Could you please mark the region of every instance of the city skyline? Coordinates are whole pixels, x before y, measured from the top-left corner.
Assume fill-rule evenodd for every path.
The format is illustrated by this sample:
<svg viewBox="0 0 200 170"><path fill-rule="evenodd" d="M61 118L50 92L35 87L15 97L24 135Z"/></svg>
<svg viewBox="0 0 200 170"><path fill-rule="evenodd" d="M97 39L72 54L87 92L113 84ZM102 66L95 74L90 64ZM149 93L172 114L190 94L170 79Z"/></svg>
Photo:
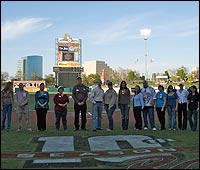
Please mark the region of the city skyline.
<svg viewBox="0 0 200 170"><path fill-rule="evenodd" d="M191 71L193 67L198 66L199 60L199 4L197 1L161 2L117 1L108 2L104 1L85 2L69 1L62 2L52 1L47 2L37 1L19 1L17 2L1 1L1 23L2 27L1 32L1 71L8 72L10 76L15 76L17 72L17 61L22 57L30 55L39 55L43 56L43 77L47 74L53 74L53 68L55 65L55 39L63 37L67 32L74 38L78 38L82 39L82 62L98 60L104 61L113 69L120 67L135 70L141 74L145 72L144 40L140 34L140 29L146 28L151 29L151 34L147 41L147 65L149 78L153 72L164 73L165 70L174 69L184 66Z"/></svg>

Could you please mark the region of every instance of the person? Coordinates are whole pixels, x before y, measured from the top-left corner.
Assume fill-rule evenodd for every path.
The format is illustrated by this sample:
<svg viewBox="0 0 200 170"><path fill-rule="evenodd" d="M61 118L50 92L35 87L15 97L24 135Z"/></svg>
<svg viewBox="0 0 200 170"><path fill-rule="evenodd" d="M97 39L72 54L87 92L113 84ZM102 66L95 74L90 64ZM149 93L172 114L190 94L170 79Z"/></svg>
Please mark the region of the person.
<svg viewBox="0 0 200 170"><path fill-rule="evenodd" d="M67 130L67 106L69 102L69 99L67 95L62 92L64 92L64 88L63 86L59 86L58 89L58 93L56 94L55 95L53 99L55 105L54 107L56 119L55 127L56 125L56 130L59 130L60 128L60 118L62 118L62 123L64 131L65 130Z"/></svg>
<svg viewBox="0 0 200 170"><path fill-rule="evenodd" d="M40 86L40 90L35 93L35 107L37 119L37 127L38 131L46 131L46 118L47 112L49 109L49 93L46 91L44 91L44 87L45 87L44 83L41 83Z"/></svg>
<svg viewBox="0 0 200 170"><path fill-rule="evenodd" d="M143 113L144 125L144 130L147 130L148 128L148 123L147 114L149 117L150 125L152 129L153 130L155 131L156 130L154 116L154 102L153 98L155 97L156 93L154 89L152 87L148 86L148 83L145 79L143 82L143 89L142 87L141 91L143 95L144 105Z"/></svg>
<svg viewBox="0 0 200 170"><path fill-rule="evenodd" d="M176 91L178 98L178 126L180 130L186 130L187 128L187 98L189 93L187 89L183 89L183 85L184 86L181 82L181 84L179 84L180 89ZM183 121L182 118L182 112L183 114Z"/></svg>
<svg viewBox="0 0 200 170"><path fill-rule="evenodd" d="M12 88L12 86L11 82L8 82L5 86L3 90L1 92L1 103L2 119L1 128L2 130L5 129L5 123L7 117L7 131L9 132L11 129L11 124L12 112L14 100L14 96Z"/></svg>
<svg viewBox="0 0 200 170"><path fill-rule="evenodd" d="M77 85L74 86L72 92L72 97L74 101L74 105L75 117L74 121L75 129L74 129L75 131L79 130L80 125L79 124L79 114L81 110L81 119L82 117L81 124L81 128L82 130L86 130L86 118L87 106L86 102L88 97L88 91L87 87L83 84L82 83L82 79L79 75L79 77L77 77Z"/></svg>
<svg viewBox="0 0 200 170"><path fill-rule="evenodd" d="M176 113L178 109L178 98L177 94L174 90L173 86L171 85L169 85L167 89L167 99L166 103L168 115L168 130L176 130L177 128Z"/></svg>
<svg viewBox="0 0 200 170"><path fill-rule="evenodd" d="M159 84L158 89L159 90L156 94L155 99L154 97L155 102L156 110L159 121L161 126L160 130L165 130L165 116L166 104L166 100L167 96L165 92L164 91L164 86L160 85Z"/></svg>
<svg viewBox="0 0 200 170"><path fill-rule="evenodd" d="M136 93L134 94L132 99L133 103L133 110L135 121L135 129L138 130L142 130L142 119L141 114L143 107L144 109L144 105L143 94L141 92L140 86L136 85L135 88L134 92Z"/></svg>
<svg viewBox="0 0 200 170"><path fill-rule="evenodd" d="M28 104L29 100L29 92L25 90L24 89L24 85L21 83L19 83L19 90L15 95L15 101L17 108L16 106L16 110L18 121L18 127L17 131L20 132L22 129L22 114L24 113L26 120L26 126L28 131L32 131L30 121L29 102Z"/></svg>
<svg viewBox="0 0 200 170"><path fill-rule="evenodd" d="M117 94L115 90L114 91L112 82L108 82L108 89L104 94L104 104L105 108L108 118L109 124L109 128L107 128L107 131L109 131L113 130L114 127L113 122L113 117L112 117L114 112L116 108Z"/></svg>
<svg viewBox="0 0 200 170"><path fill-rule="evenodd" d="M120 109L122 117L122 129L124 130L128 130L129 118L130 101L130 91L127 87L127 85L125 81L122 81L120 85L120 88L118 94L118 105Z"/></svg>
<svg viewBox="0 0 200 170"><path fill-rule="evenodd" d="M98 130L102 130L101 125L102 117L103 101L104 91L101 86L102 86L102 82L99 78L98 82L98 86L96 87L92 90L90 95L89 98L92 103L92 130L94 131Z"/></svg>
<svg viewBox="0 0 200 170"><path fill-rule="evenodd" d="M188 102L188 112L187 119L188 117L190 127L192 131L196 131L198 122L198 118L199 106L199 93L197 91L197 87L194 85L193 85L190 87L191 93L190 92L187 98ZM192 117L193 115L193 119L192 121Z"/></svg>

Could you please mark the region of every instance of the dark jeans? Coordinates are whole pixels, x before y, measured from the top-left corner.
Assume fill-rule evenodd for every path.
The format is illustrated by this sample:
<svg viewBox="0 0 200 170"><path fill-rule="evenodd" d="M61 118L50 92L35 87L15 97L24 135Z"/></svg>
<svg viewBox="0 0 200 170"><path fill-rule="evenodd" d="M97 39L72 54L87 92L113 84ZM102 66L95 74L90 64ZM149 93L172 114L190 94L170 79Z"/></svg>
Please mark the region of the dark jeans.
<svg viewBox="0 0 200 170"><path fill-rule="evenodd" d="M10 130L11 128L11 123L12 109L12 104L3 104L2 117L2 121L1 128L4 129L5 128L6 114L7 116L7 130Z"/></svg>
<svg viewBox="0 0 200 170"><path fill-rule="evenodd" d="M114 127L113 122L113 117L112 117L114 112L116 108L116 104L114 104L109 110L108 106L109 108L109 105L105 105L105 109L108 117L109 125L109 129L113 130Z"/></svg>
<svg viewBox="0 0 200 170"><path fill-rule="evenodd" d="M180 103L182 104L178 103L178 126L180 130L186 130L187 128L187 103ZM182 119L182 112L183 114L183 122Z"/></svg>
<svg viewBox="0 0 200 170"><path fill-rule="evenodd" d="M195 110L190 110L189 108L188 113L188 118L190 127L192 131L196 131L198 122L198 114L197 110L193 109ZM192 115L194 115L193 119L192 120Z"/></svg>
<svg viewBox="0 0 200 170"><path fill-rule="evenodd" d="M38 130L42 131L40 130L46 130L46 119L47 109L43 108L38 108L37 110L36 108L37 122L37 126Z"/></svg>
<svg viewBox="0 0 200 170"><path fill-rule="evenodd" d="M55 122L56 128L58 131L60 127L60 118L62 118L62 122L63 128L65 131L67 128L67 119L66 121L67 117L67 110L61 111L55 110L56 120L56 124Z"/></svg>
<svg viewBox="0 0 200 170"><path fill-rule="evenodd" d="M129 119L129 109L128 104L120 104L120 108L122 117L122 128L123 130L127 130L128 129Z"/></svg>
<svg viewBox="0 0 200 170"><path fill-rule="evenodd" d="M166 108L164 106L164 111L161 111L162 108L160 108L156 107L156 109L159 121L161 126L161 130L165 129L165 112Z"/></svg>
<svg viewBox="0 0 200 170"><path fill-rule="evenodd" d="M139 107L134 107L133 110L135 121L135 128L141 130L142 128L142 122L141 111L141 109L142 111L141 106L137 106Z"/></svg>
<svg viewBox="0 0 200 170"><path fill-rule="evenodd" d="M145 106L143 110L144 125L144 127L148 127L148 123L147 114L149 116L149 120L151 128L155 128L154 112L154 107L151 107Z"/></svg>
<svg viewBox="0 0 200 170"><path fill-rule="evenodd" d="M85 128L86 122L86 116L87 106L85 102L84 104L80 106L76 103L74 105L75 117L74 124L76 129L79 129L79 125L80 127L79 122L79 114L81 110L81 129L85 129L86 127Z"/></svg>

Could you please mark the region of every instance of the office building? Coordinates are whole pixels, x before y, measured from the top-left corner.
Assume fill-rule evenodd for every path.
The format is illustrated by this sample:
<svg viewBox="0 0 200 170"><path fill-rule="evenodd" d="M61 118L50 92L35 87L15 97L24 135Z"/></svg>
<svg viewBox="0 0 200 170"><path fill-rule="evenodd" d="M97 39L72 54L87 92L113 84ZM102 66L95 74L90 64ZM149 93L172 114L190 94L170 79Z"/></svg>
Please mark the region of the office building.
<svg viewBox="0 0 200 170"><path fill-rule="evenodd" d="M86 61L83 65L84 72L82 73L86 74L87 77L90 74L97 74L101 75L103 70L105 71L105 78L107 79L110 74L112 74L112 70L113 71L105 62L106 61Z"/></svg>
<svg viewBox="0 0 200 170"><path fill-rule="evenodd" d="M23 80L35 80L39 77L43 77L43 57L38 55L33 55L29 56L23 57L21 59L17 61L17 75L18 79Z"/></svg>

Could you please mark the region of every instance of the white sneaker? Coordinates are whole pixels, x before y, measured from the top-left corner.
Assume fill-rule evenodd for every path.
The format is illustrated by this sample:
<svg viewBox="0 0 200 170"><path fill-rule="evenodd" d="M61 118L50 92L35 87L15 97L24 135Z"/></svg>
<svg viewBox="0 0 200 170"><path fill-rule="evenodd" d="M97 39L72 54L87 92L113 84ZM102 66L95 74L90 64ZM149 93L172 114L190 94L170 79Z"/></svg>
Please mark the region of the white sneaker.
<svg viewBox="0 0 200 170"><path fill-rule="evenodd" d="M110 131L112 130L108 128L105 130Z"/></svg>
<svg viewBox="0 0 200 170"><path fill-rule="evenodd" d="M19 132L22 130L20 129L15 130L18 132Z"/></svg>
<svg viewBox="0 0 200 170"><path fill-rule="evenodd" d="M28 131L32 131L32 129L31 128L27 128Z"/></svg>
<svg viewBox="0 0 200 170"><path fill-rule="evenodd" d="M144 130L147 130L149 128L145 127L144 126Z"/></svg>
<svg viewBox="0 0 200 170"><path fill-rule="evenodd" d="M152 128L153 131L156 131L156 128Z"/></svg>

